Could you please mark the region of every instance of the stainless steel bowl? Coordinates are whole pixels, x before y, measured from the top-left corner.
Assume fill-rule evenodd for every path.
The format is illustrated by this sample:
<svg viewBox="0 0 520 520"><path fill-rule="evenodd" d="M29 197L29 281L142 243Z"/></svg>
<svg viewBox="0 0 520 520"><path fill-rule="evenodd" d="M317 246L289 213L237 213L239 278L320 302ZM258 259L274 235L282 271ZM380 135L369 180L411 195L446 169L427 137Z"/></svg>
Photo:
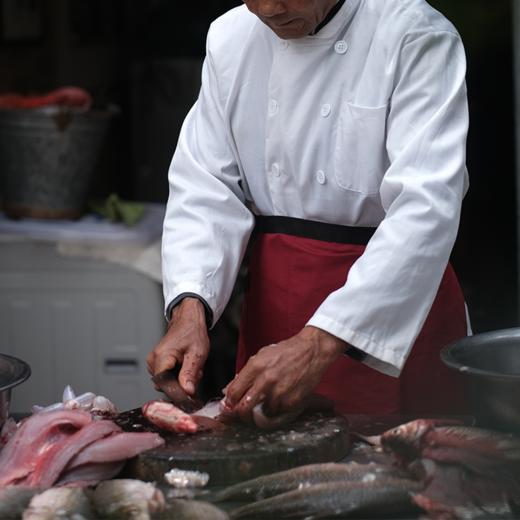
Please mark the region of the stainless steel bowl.
<svg viewBox="0 0 520 520"><path fill-rule="evenodd" d="M487 427L511 432L520 433L520 328L513 328L478 334L457 341L445 347L441 353L441 358L446 365L464 375L468 398L474 416L478 424Z"/></svg>
<svg viewBox="0 0 520 520"><path fill-rule="evenodd" d="M27 363L10 355L0 354L0 430L9 414L9 409L11 398L11 390L15 387L23 382L31 376L31 369Z"/></svg>

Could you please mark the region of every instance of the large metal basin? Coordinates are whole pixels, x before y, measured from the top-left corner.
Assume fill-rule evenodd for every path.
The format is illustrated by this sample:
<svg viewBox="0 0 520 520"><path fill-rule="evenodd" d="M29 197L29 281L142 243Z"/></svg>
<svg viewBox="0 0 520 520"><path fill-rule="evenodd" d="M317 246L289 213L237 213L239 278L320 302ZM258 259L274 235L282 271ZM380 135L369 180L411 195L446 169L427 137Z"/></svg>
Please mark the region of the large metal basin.
<svg viewBox="0 0 520 520"><path fill-rule="evenodd" d="M0 430L9 414L9 409L11 397L11 390L29 378L31 374L31 370L28 364L21 360L14 357L3 354L0 354Z"/></svg>
<svg viewBox="0 0 520 520"><path fill-rule="evenodd" d="M473 413L478 425L520 434L520 328L513 328L478 334L462 339L447 346L441 351L441 357L446 365L464 375L467 393Z"/></svg>

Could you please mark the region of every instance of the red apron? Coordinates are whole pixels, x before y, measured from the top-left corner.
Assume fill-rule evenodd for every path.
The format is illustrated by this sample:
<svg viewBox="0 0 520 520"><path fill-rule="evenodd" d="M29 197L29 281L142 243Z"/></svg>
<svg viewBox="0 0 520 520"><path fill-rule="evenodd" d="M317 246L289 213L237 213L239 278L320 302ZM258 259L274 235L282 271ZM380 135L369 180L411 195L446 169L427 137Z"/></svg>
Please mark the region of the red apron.
<svg viewBox="0 0 520 520"><path fill-rule="evenodd" d="M277 226L275 217L267 217L275 220L273 228L255 233L249 270L249 281L243 309L237 358L237 370L241 369L250 357L263 347L289 338L299 332L328 295L345 284L349 269L365 250L356 237L356 244L346 244L335 241L316 239L319 234L330 238L325 224L281 218L282 225ZM368 414L453 414L466 412L460 376L443 365L438 352L443 346L466 335L467 329L464 299L454 271L448 266L430 312L399 378L385 375L347 356L343 356L330 367L315 391L332 399L338 412ZM284 219L290 224L296 222L297 226L284 226ZM311 232L304 232L307 223ZM277 232L277 227L281 227L285 232Z"/></svg>

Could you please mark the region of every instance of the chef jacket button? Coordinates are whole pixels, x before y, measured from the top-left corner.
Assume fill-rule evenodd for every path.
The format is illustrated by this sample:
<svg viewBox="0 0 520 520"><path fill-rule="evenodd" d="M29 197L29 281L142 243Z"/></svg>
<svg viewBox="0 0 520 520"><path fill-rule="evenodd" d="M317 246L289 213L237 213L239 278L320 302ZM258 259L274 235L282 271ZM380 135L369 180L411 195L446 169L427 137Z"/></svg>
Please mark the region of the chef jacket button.
<svg viewBox="0 0 520 520"><path fill-rule="evenodd" d="M280 169L278 164L276 163L275 162L272 166L271 170L273 175L276 177L280 177Z"/></svg>
<svg viewBox="0 0 520 520"><path fill-rule="evenodd" d="M331 105L329 104L323 104L321 108L321 115L324 117L328 117L331 112Z"/></svg>
<svg viewBox="0 0 520 520"><path fill-rule="evenodd" d="M289 47L289 43L287 41L283 40L280 43L280 47L283 49L287 49Z"/></svg>
<svg viewBox="0 0 520 520"><path fill-rule="evenodd" d="M319 169L316 173L316 178L318 183L322 185L326 183L326 177L324 171L320 170Z"/></svg>
<svg viewBox="0 0 520 520"><path fill-rule="evenodd" d="M276 100L272 99L269 101L269 105L268 110L270 115L273 115L277 113L278 109L278 103Z"/></svg>
<svg viewBox="0 0 520 520"><path fill-rule="evenodd" d="M346 41L342 40L340 40L336 42L334 48L336 53L340 54L344 54L346 53L348 49L348 45Z"/></svg>

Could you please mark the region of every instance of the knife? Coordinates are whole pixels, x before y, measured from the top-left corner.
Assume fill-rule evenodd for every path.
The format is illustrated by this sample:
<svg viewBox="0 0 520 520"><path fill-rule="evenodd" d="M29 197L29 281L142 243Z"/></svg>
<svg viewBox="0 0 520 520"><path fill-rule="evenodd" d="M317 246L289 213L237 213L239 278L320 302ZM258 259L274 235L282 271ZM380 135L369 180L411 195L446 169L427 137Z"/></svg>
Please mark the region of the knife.
<svg viewBox="0 0 520 520"><path fill-rule="evenodd" d="M152 380L157 387L163 392L174 405L187 413L192 413L203 406L203 402L197 397L192 397L185 392L179 383L178 378L180 370L180 366L176 366L174 369L164 371L152 377Z"/></svg>

